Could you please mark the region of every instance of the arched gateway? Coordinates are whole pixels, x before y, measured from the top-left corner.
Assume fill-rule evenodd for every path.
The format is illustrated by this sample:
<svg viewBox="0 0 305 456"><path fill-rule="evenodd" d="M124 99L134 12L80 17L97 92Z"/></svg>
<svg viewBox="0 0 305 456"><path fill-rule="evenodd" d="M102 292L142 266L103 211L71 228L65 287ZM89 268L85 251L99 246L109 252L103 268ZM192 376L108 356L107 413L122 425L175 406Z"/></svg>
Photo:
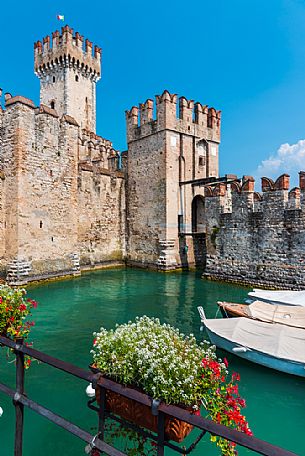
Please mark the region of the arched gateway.
<svg viewBox="0 0 305 456"><path fill-rule="evenodd" d="M192 233L204 233L205 231L205 223L204 218L205 214L204 207L204 199L202 195L197 195L193 198L192 203Z"/></svg>

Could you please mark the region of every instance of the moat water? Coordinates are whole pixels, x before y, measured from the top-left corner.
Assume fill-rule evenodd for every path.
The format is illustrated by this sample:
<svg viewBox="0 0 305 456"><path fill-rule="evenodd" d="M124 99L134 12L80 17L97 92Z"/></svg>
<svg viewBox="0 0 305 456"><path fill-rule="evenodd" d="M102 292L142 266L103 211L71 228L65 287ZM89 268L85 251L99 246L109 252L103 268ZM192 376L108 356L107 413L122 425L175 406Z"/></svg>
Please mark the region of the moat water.
<svg viewBox="0 0 305 456"><path fill-rule="evenodd" d="M241 301L247 296L247 288L202 280L197 273L177 273L165 274L132 269L119 269L89 273L79 278L29 288L29 296L37 300L39 305L35 312L36 325L32 332L35 348L84 368L91 362L90 353L92 342L92 332L102 326L109 328L144 314L159 317L162 321L178 327L186 333L194 333L198 339L202 337L197 306L202 305L210 317L215 317L217 300ZM304 431L305 427L305 379L287 375L245 361L227 354L231 371L237 371L241 374L240 391L247 403L245 414L256 437L263 439L301 455L305 455ZM87 399L85 393L86 383L42 364L33 363L31 368L26 374L26 391L30 397L68 419L89 430L96 427L96 415L86 407ZM68 456L84 455L85 443L27 409L25 415L24 446L24 456ZM14 408L11 401L0 392L0 406L5 410L0 420L0 456L12 456L14 441ZM0 355L0 381L14 387L15 365L6 363L4 349ZM192 454L196 456L219 454L206 436ZM244 455L253 453L241 448L239 454ZM177 454L166 449L166 455Z"/></svg>

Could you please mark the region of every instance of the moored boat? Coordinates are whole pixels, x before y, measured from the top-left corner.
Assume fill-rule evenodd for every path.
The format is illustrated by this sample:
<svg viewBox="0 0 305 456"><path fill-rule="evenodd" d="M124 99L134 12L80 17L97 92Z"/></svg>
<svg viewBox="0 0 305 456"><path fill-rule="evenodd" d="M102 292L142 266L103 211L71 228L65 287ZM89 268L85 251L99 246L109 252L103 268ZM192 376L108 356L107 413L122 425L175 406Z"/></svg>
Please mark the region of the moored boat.
<svg viewBox="0 0 305 456"><path fill-rule="evenodd" d="M305 290L301 291L294 291L282 290L276 291L266 290L255 288L254 287L253 291L248 293L248 296L252 299L267 302L271 304L275 304L295 306L300 306L305 307Z"/></svg>
<svg viewBox="0 0 305 456"><path fill-rule="evenodd" d="M217 304L223 317L225 318L238 317L248 317L249 315L248 309L249 305L245 304L234 303L222 301L218 301Z"/></svg>
<svg viewBox="0 0 305 456"><path fill-rule="evenodd" d="M243 317L219 319L207 319L202 307L197 307L203 324L206 329L211 342L216 346L250 361L276 370L295 375L305 377L305 330L276 323L272 324Z"/></svg>
<svg viewBox="0 0 305 456"><path fill-rule="evenodd" d="M219 300L218 305L224 317L244 317L271 323L278 323L305 329L305 308L300 306L273 305L262 301L255 301L249 305L245 304L232 303L228 302L220 302Z"/></svg>

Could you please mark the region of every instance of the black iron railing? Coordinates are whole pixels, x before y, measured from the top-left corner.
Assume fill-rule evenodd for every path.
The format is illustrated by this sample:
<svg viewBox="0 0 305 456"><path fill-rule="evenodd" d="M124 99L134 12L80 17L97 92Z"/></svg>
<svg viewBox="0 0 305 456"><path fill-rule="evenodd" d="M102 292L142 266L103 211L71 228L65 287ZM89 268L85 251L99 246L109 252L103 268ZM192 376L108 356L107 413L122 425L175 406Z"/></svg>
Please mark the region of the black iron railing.
<svg viewBox="0 0 305 456"><path fill-rule="evenodd" d="M105 420L107 416L119 422L125 426L133 428L155 441L158 456L163 456L165 447L167 446L177 451L177 447L165 440L164 431L164 424L166 415L185 421L202 431L199 437L207 433L224 438L260 454L267 456L296 456L296 454L273 445L261 440L199 416L192 415L187 411L175 406L155 403L145 394L130 388L125 387L108 379L103 378L100 374L96 374L60 360L32 348L25 346L21 340L14 341L0 336L0 344L14 350L16 355L16 389L13 390L0 382L0 391L12 398L15 408L16 419L15 440L15 456L22 456L23 438L23 415L24 407L27 407L74 435L87 442L89 451L94 448L110 456L126 456L126 454L118 450L104 441ZM48 409L27 397L24 390L24 355L29 356L62 371L91 383L100 389L100 406L96 407L92 404L92 400L88 403L90 407L98 412L99 422L98 434L94 436ZM138 428L106 411L106 390L112 391L152 408L152 413L158 415L158 431L157 435ZM199 439L198 437L187 452L191 451ZM179 452L186 454L186 449Z"/></svg>

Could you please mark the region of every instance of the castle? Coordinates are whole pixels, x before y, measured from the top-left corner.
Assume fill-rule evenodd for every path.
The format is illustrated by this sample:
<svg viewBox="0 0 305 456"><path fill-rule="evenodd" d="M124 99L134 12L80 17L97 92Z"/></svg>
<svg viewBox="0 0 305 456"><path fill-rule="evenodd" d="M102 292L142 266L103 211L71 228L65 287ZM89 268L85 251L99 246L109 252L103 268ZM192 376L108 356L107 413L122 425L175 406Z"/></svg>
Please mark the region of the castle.
<svg viewBox="0 0 305 456"><path fill-rule="evenodd" d="M269 179L263 180L263 194L255 193L253 178L244 176L243 181L232 175L219 178L218 153L220 138L221 112L166 91L160 95L126 111L128 150L120 154L109 141L96 134L96 82L101 78L101 49L66 26L34 44L34 70L40 81L40 106L36 107L28 97L5 95L5 110L0 105L0 271L10 284L24 284L30 281L66 275L78 275L83 270L110 265L123 264L167 270L185 267L204 267L206 276L250 283L277 284L281 279L287 287L302 287L305 276L302 254L305 250L304 230L305 174L300 174L301 186L289 192L288 175L281 176L275 183Z"/></svg>

